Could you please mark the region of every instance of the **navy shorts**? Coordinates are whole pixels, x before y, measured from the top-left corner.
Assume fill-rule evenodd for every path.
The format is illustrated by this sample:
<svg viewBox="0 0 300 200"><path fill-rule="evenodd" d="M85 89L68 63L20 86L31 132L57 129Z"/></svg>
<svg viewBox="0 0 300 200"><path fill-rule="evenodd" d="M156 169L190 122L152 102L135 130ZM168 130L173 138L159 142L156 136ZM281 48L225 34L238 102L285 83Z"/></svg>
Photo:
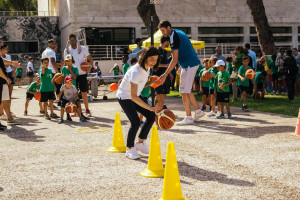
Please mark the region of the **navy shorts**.
<svg viewBox="0 0 300 200"><path fill-rule="evenodd" d="M23 76L16 76L16 78L21 78Z"/></svg>
<svg viewBox="0 0 300 200"><path fill-rule="evenodd" d="M170 92L171 81L169 77L168 75L163 85L161 85L153 90L155 90L155 95L160 94L169 94Z"/></svg>
<svg viewBox="0 0 300 200"><path fill-rule="evenodd" d="M248 88L250 87L241 86L243 85L238 85L238 87L241 94L244 90L246 93L249 89Z"/></svg>
<svg viewBox="0 0 300 200"><path fill-rule="evenodd" d="M55 100L56 98L54 92L54 91L50 92L41 92L41 97L40 102L48 102L50 100Z"/></svg>
<svg viewBox="0 0 300 200"><path fill-rule="evenodd" d="M85 74L83 75L78 75L76 79L77 86L78 86L81 92L87 92L88 90L88 84L87 75Z"/></svg>
<svg viewBox="0 0 300 200"><path fill-rule="evenodd" d="M214 91L216 90L212 89L209 89L209 95L214 95Z"/></svg>
<svg viewBox="0 0 300 200"><path fill-rule="evenodd" d="M272 81L276 81L277 80L278 82L278 73L274 73L273 75L272 73Z"/></svg>
<svg viewBox="0 0 300 200"><path fill-rule="evenodd" d="M204 95L208 96L209 94L209 87L202 87L202 91L203 89L202 95Z"/></svg>
<svg viewBox="0 0 300 200"><path fill-rule="evenodd" d="M217 92L217 96L216 101L219 102L224 103L228 103L229 101L229 93L227 92Z"/></svg>
<svg viewBox="0 0 300 200"><path fill-rule="evenodd" d="M11 80L11 84L15 84L14 77L12 76L12 72L8 72L10 73L7 73L7 77Z"/></svg>

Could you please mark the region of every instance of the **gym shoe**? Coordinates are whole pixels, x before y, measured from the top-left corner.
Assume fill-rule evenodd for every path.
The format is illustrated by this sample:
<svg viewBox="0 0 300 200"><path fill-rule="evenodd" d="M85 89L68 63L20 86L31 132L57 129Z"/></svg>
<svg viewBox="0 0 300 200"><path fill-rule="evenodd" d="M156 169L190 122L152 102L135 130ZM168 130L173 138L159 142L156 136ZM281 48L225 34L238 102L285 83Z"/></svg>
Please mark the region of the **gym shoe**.
<svg viewBox="0 0 300 200"><path fill-rule="evenodd" d="M215 116L215 112L214 111L210 111L208 115L206 116Z"/></svg>
<svg viewBox="0 0 300 200"><path fill-rule="evenodd" d="M133 147L131 148L126 150L125 156L130 159L136 159L140 158L140 156L137 152L135 147Z"/></svg>
<svg viewBox="0 0 300 200"><path fill-rule="evenodd" d="M210 104L209 109L210 112L212 110L212 106Z"/></svg>
<svg viewBox="0 0 300 200"><path fill-rule="evenodd" d="M217 116L218 119L222 119L226 117L223 115L225 114L221 113Z"/></svg>
<svg viewBox="0 0 300 200"><path fill-rule="evenodd" d="M87 117L91 117L92 116L90 110L88 109L86 109L86 115Z"/></svg>
<svg viewBox="0 0 300 200"><path fill-rule="evenodd" d="M194 123L194 119L191 119L187 117L186 117L181 121L180 121L175 124L179 126L182 125L193 125Z"/></svg>
<svg viewBox="0 0 300 200"><path fill-rule="evenodd" d="M206 106L204 106L206 105L202 106L201 110L204 111L206 110Z"/></svg>
<svg viewBox="0 0 300 200"><path fill-rule="evenodd" d="M61 117L58 122L58 124L60 124L64 123L64 121Z"/></svg>
<svg viewBox="0 0 300 200"><path fill-rule="evenodd" d="M205 114L202 110L198 109L200 110L196 110L194 116L194 120L196 120L203 117Z"/></svg>
<svg viewBox="0 0 300 200"><path fill-rule="evenodd" d="M27 116L28 114L28 112L26 111L24 111L24 116Z"/></svg>
<svg viewBox="0 0 300 200"><path fill-rule="evenodd" d="M58 116L54 113L50 115L50 117L56 119L60 117Z"/></svg>
<svg viewBox="0 0 300 200"><path fill-rule="evenodd" d="M40 110L40 114L44 114L45 113L44 110Z"/></svg>
<svg viewBox="0 0 300 200"><path fill-rule="evenodd" d="M47 114L46 114L44 118L48 120L51 120L50 116Z"/></svg>
<svg viewBox="0 0 300 200"><path fill-rule="evenodd" d="M241 110L248 111L248 109L247 105L243 105L242 108L243 109Z"/></svg>
<svg viewBox="0 0 300 200"><path fill-rule="evenodd" d="M0 120L6 120L7 118L8 117L4 114L0 116Z"/></svg>
<svg viewBox="0 0 300 200"><path fill-rule="evenodd" d="M69 113L67 115L67 121L72 121L72 119Z"/></svg>
<svg viewBox="0 0 300 200"><path fill-rule="evenodd" d="M144 142L141 143L137 142L136 141L134 148L135 146L136 150L141 152L145 154L149 154L149 150L146 143Z"/></svg>
<svg viewBox="0 0 300 200"><path fill-rule="evenodd" d="M230 113L226 114L228 115L228 119L231 119L232 118L232 114Z"/></svg>
<svg viewBox="0 0 300 200"><path fill-rule="evenodd" d="M80 119L81 122L86 122L86 119L82 116Z"/></svg>

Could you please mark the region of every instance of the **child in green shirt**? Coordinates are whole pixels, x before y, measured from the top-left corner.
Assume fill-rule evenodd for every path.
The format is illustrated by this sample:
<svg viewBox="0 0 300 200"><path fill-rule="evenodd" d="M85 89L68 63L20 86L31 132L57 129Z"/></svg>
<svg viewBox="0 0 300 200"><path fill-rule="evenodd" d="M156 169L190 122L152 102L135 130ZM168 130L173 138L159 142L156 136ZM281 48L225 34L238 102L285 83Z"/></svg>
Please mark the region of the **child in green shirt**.
<svg viewBox="0 0 300 200"><path fill-rule="evenodd" d="M61 72L63 75L65 79L67 76L71 76L73 81L73 86L74 84L75 88L77 88L76 81L76 79L79 74L78 68L74 66L73 67L73 63L75 63L75 62L70 54L68 54L65 59L65 63L66 67L65 65L61 70Z"/></svg>
<svg viewBox="0 0 300 200"><path fill-rule="evenodd" d="M27 116L28 114L28 110L27 112L29 104L29 103L38 91L39 91L41 82L40 77L41 76L37 76L36 81L32 82L28 88L26 92L26 100L25 107L24 116ZM40 112L40 113L44 113L43 106L42 108L42 104L39 100Z"/></svg>
<svg viewBox="0 0 300 200"><path fill-rule="evenodd" d="M212 73L212 77L209 81L209 96L211 108L210 110L211 110L209 114L206 116L215 116L216 97L215 89L216 85L216 80L217 82L216 75L218 71L216 66L215 65L218 59L219 58L213 57L209 60L210 67L209 71Z"/></svg>
<svg viewBox="0 0 300 200"><path fill-rule="evenodd" d="M237 84L240 91L243 104L242 109L243 110L247 111L248 109L247 105L246 104L247 97L247 93L249 86L249 80L245 75L247 70L252 68L249 67L249 60L250 60L248 56L243 56L242 60L242 64L244 64L239 68L238 73Z"/></svg>
<svg viewBox="0 0 300 200"><path fill-rule="evenodd" d="M19 65L16 69L16 73L17 71L16 76L17 80L18 88L21 88L22 76L23 68L20 66Z"/></svg>
<svg viewBox="0 0 300 200"><path fill-rule="evenodd" d="M122 74L123 73L121 69L120 69L118 64L116 63L115 62L114 66L109 72L110 74L113 70L113 76L117 76L121 74L120 73ZM114 78L115 83L118 83L116 82L121 79L117 78Z"/></svg>
<svg viewBox="0 0 300 200"><path fill-rule="evenodd" d="M217 118L224 118L224 103L228 114L228 118L231 118L231 114L229 104L229 91L230 93L229 84L230 86L232 82L230 76L230 75L228 71L225 71L225 62L222 60L218 60L216 64L217 68L218 66L217 81L217 88L216 86L217 99L218 109L219 111L217 115Z"/></svg>
<svg viewBox="0 0 300 200"><path fill-rule="evenodd" d="M278 89L278 67L279 66L275 65L275 63L277 56L278 55L274 54L272 56L272 60L268 65L270 69L271 67L272 73L272 86L273 90L272 93L274 94L276 94L274 93L279 94ZM277 88L277 92L276 90Z"/></svg>
<svg viewBox="0 0 300 200"><path fill-rule="evenodd" d="M206 105L209 105L209 97L208 99L209 93L209 81L204 81L202 78L202 74L206 71L208 71L210 66L209 65L209 58L205 58L203 62L205 68L202 69L199 74L200 79L199 83L200 87L200 92L202 95L202 109L200 110L204 111L206 109Z"/></svg>

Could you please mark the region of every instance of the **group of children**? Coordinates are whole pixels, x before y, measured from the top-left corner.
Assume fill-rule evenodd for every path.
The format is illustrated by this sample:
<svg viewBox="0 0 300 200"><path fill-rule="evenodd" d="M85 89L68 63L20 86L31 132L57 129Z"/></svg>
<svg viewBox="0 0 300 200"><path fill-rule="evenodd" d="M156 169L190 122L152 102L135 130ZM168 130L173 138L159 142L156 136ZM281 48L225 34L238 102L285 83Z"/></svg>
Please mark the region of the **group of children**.
<svg viewBox="0 0 300 200"><path fill-rule="evenodd" d="M64 77L64 83L61 87L57 99L60 99L61 103L60 117L55 114L53 107L53 103L56 98L55 96L55 92L58 88L55 88L54 79L52 72L52 70L48 68L49 63L49 59L45 57L41 59L41 66L39 71L39 75L34 82L30 84L26 92L26 99L24 115L27 116L29 103L37 92L40 92L40 99L39 101L40 113L44 115L45 119L50 120L51 118L55 119L59 118L58 124L64 123L64 113L65 107L68 102L73 102L77 107L76 112L82 122L83 122L89 119L82 114L81 105L78 95L76 87L76 79L79 74L77 67L73 66L74 61L71 55L67 55L65 61L65 66L60 70ZM67 121L73 121L69 113L67 113ZM50 116L48 113L48 105L50 110Z"/></svg>

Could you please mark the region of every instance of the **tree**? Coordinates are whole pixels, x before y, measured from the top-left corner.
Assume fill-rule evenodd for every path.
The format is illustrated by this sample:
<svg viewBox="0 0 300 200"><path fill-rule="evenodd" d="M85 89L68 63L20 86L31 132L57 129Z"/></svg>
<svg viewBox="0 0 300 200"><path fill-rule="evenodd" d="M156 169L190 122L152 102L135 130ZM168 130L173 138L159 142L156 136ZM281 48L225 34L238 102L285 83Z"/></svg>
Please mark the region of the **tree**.
<svg viewBox="0 0 300 200"><path fill-rule="evenodd" d="M37 11L37 0L1 0L0 6L0 10L11 11Z"/></svg>
<svg viewBox="0 0 300 200"><path fill-rule="evenodd" d="M156 5L151 5L149 0L140 0L140 2L138 6L137 7L138 12L145 25L147 30L148 36L150 36L151 32L150 20L151 18L151 6L153 6L153 16L154 30L154 34L158 29L159 19L156 13L155 6Z"/></svg>
<svg viewBox="0 0 300 200"><path fill-rule="evenodd" d="M247 4L250 10L255 27L257 34L260 47L264 55L271 55L277 52L276 51L273 35L273 34L269 25L268 19L265 13L265 8L263 2L263 0L247 0Z"/></svg>

